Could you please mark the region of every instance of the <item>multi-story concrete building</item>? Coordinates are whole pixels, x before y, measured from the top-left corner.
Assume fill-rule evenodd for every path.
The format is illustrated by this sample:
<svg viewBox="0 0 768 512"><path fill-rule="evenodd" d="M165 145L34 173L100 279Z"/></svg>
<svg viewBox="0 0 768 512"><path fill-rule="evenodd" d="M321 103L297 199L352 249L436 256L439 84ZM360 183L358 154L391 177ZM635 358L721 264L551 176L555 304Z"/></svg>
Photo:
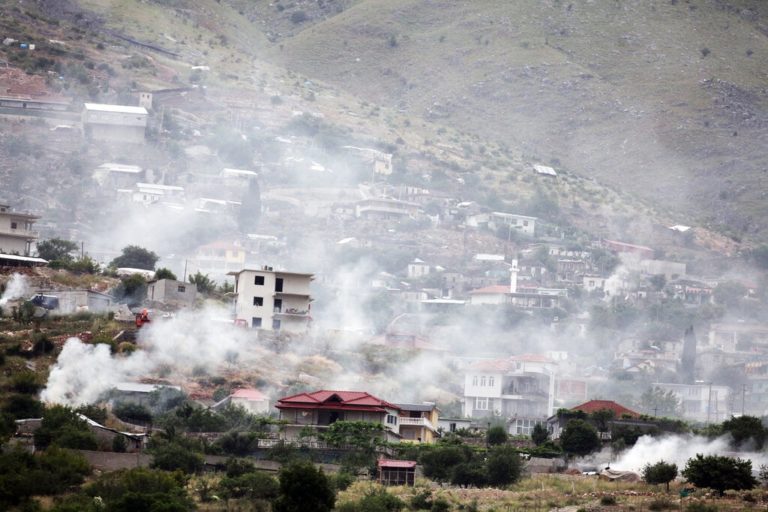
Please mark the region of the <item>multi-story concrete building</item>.
<svg viewBox="0 0 768 512"><path fill-rule="evenodd" d="M259 270L246 269L228 274L235 276L235 291L237 295L235 309L236 322L255 328L276 331L307 332L310 321L310 304L312 300L310 293L310 284L313 278L313 274L278 271L274 271L271 267L264 267Z"/></svg>
<svg viewBox="0 0 768 512"><path fill-rule="evenodd" d="M18 254L24 256L29 256L33 245L38 238L38 233L32 230L33 225L39 218L38 216L16 212L12 212L10 206L5 204L0 204L0 253L9 254Z"/></svg>
<svg viewBox="0 0 768 512"><path fill-rule="evenodd" d="M528 435L535 423L543 421L552 414L554 406L556 362L544 356L532 354L526 354L505 359L479 361L473 364L465 373L464 400L464 414L472 418L503 417L508 418L511 432Z"/></svg>

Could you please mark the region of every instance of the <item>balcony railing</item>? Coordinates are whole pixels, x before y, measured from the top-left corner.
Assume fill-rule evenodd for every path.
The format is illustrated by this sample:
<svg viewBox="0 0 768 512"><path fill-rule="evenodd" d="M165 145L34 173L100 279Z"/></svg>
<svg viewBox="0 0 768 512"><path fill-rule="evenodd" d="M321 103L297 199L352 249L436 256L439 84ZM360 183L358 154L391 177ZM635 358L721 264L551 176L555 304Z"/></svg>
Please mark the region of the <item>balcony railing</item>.
<svg viewBox="0 0 768 512"><path fill-rule="evenodd" d="M290 316L299 316L304 317L309 315L309 311L304 310L300 310L296 308L274 308L273 313L277 315Z"/></svg>
<svg viewBox="0 0 768 512"><path fill-rule="evenodd" d="M7 235L19 237L30 238L39 238L39 232L30 230L22 229L16 229L4 228L0 227L0 235Z"/></svg>
<svg viewBox="0 0 768 512"><path fill-rule="evenodd" d="M427 428L431 430L436 431L434 426L428 419L424 418L399 417L398 420L401 426L417 426Z"/></svg>

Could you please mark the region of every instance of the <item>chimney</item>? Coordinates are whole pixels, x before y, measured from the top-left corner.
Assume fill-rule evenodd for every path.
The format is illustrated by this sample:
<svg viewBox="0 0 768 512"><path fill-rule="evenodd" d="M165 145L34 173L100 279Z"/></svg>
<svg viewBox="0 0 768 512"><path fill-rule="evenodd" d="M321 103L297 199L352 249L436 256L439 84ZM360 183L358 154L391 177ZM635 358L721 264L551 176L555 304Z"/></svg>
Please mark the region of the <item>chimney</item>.
<svg viewBox="0 0 768 512"><path fill-rule="evenodd" d="M518 259L513 259L511 264L510 273L510 293L517 293L517 276L519 271L518 264Z"/></svg>

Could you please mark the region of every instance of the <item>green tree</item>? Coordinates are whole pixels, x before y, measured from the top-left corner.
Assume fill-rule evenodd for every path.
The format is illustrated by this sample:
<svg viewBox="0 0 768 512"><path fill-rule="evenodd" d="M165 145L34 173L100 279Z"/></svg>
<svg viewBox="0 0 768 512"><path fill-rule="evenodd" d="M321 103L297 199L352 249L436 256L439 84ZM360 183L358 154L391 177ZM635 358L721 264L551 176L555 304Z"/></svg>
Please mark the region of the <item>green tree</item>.
<svg viewBox="0 0 768 512"><path fill-rule="evenodd" d="M147 285L145 278L138 273L122 278L120 282L112 291L112 295L119 301L125 302L130 305L140 304L144 299L146 295Z"/></svg>
<svg viewBox="0 0 768 512"><path fill-rule="evenodd" d="M719 283L714 290L713 295L717 303L729 308L737 307L745 296L747 292L746 287L740 283L732 281L725 281Z"/></svg>
<svg viewBox="0 0 768 512"><path fill-rule="evenodd" d="M722 431L731 435L736 448L741 448L745 445L752 444L756 450L761 450L765 441L767 432L760 418L749 416L741 416L732 418L722 423Z"/></svg>
<svg viewBox="0 0 768 512"><path fill-rule="evenodd" d="M169 269L164 267L156 270L155 273L155 279L160 280L164 279L173 280L177 280L177 276Z"/></svg>
<svg viewBox="0 0 768 512"><path fill-rule="evenodd" d="M523 464L519 455L513 447L509 446L495 446L489 451L486 463L486 469L489 485L498 487L510 485L518 480L522 474Z"/></svg>
<svg viewBox="0 0 768 512"><path fill-rule="evenodd" d="M203 274L199 271L194 274L189 276L189 282L196 285L197 292L208 295L216 291L216 282L211 279L207 274Z"/></svg>
<svg viewBox="0 0 768 512"><path fill-rule="evenodd" d="M640 397L639 405L642 411L648 414L661 417L678 417L680 413L680 401L675 393L671 391L667 391L655 386L650 386Z"/></svg>
<svg viewBox="0 0 768 512"><path fill-rule="evenodd" d="M72 255L70 254L78 249L78 245L74 242L58 238L54 238L43 241L37 243L37 252L39 257L49 261L49 262L56 261L63 262L72 261Z"/></svg>
<svg viewBox="0 0 768 512"><path fill-rule="evenodd" d="M494 425L489 428L487 432L486 439L487 444L491 446L503 444L507 442L509 436L504 426L500 425Z"/></svg>
<svg viewBox="0 0 768 512"><path fill-rule="evenodd" d="M646 464L642 471L643 479L650 484L666 484L667 491L669 491L669 483L677 477L678 469L674 463L667 463L663 460L661 460L654 464Z"/></svg>
<svg viewBox="0 0 768 512"><path fill-rule="evenodd" d="M226 477L222 479L219 485L221 492L224 496L235 498L247 498L251 500L256 500L269 501L273 500L278 496L279 486L278 481L273 477L261 472L249 472L233 477Z"/></svg>
<svg viewBox="0 0 768 512"><path fill-rule="evenodd" d="M452 468L460 464L468 461L467 451L461 446L438 446L422 453L420 460L423 467L424 475L429 478L439 481L446 481L450 478Z"/></svg>
<svg viewBox="0 0 768 512"><path fill-rule="evenodd" d="M156 263L160 257L155 253L136 245L130 245L122 248L122 254L111 261L110 266L118 268L132 268L150 270L154 270Z"/></svg>
<svg viewBox="0 0 768 512"><path fill-rule="evenodd" d="M96 450L97 446L95 435L89 430L87 422L80 417L74 410L68 407L59 405L53 405L44 411L41 424L34 434L35 445L39 447L46 447L53 444L66 448Z"/></svg>
<svg viewBox="0 0 768 512"><path fill-rule="evenodd" d="M596 429L584 420L573 419L568 421L560 437L560 443L563 450L570 455L584 456L596 450L600 447L600 440Z"/></svg>
<svg viewBox="0 0 768 512"><path fill-rule="evenodd" d="M94 483L86 487L85 492L88 496L102 498L106 509L110 512L132 512L141 511L184 512L193 509L193 505L185 490L186 478L179 472L173 473L143 468L136 468L105 473L98 478Z"/></svg>
<svg viewBox="0 0 768 512"><path fill-rule="evenodd" d="M195 473L201 471L204 465L204 460L202 455L190 450L185 446L175 443L170 443L153 449L153 460L150 467L169 471L180 470L186 473Z"/></svg>
<svg viewBox="0 0 768 512"><path fill-rule="evenodd" d="M376 448L383 443L383 426L377 423L362 421L336 421L320 434L320 438L331 446L342 448L347 451L341 465L348 471L354 473L361 468L373 466L376 456Z"/></svg>
<svg viewBox="0 0 768 512"><path fill-rule="evenodd" d="M599 432L608 432L609 428L610 421L615 418L615 412L610 409L602 409L594 412L590 414L590 418L592 419L596 426Z"/></svg>
<svg viewBox="0 0 768 512"><path fill-rule="evenodd" d="M331 482L322 470L307 462L297 462L282 468L279 474L279 495L274 504L274 512L302 512L310 510L314 512L329 512L334 508L335 496Z"/></svg>
<svg viewBox="0 0 768 512"><path fill-rule="evenodd" d="M541 423L537 423L532 430L531 437L535 445L540 446L549 439L549 433L545 425Z"/></svg>
<svg viewBox="0 0 768 512"><path fill-rule="evenodd" d="M746 490L754 488L758 483L757 479L752 475L752 461L716 455L705 456L698 454L693 458L689 459L682 474L688 481L699 487L706 487L717 490L721 495L726 490Z"/></svg>

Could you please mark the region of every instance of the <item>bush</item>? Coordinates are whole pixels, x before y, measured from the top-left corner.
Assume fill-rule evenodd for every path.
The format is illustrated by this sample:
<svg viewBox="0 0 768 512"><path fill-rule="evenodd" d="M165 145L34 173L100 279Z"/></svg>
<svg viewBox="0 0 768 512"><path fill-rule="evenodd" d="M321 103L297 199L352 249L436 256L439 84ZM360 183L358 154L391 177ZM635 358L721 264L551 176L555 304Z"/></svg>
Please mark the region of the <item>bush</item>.
<svg viewBox="0 0 768 512"><path fill-rule="evenodd" d="M611 495L606 495L601 497L600 502L601 505L608 506L616 505L617 504L617 500L615 496Z"/></svg>
<svg viewBox="0 0 768 512"><path fill-rule="evenodd" d="M330 481L322 470L309 463L294 463L280 469L279 478L280 482L279 491L279 496L274 505L274 512L302 512L310 510L314 512L329 512L334 508L335 496Z"/></svg>
<svg viewBox="0 0 768 512"><path fill-rule="evenodd" d="M131 403L119 403L114 407L113 412L119 419L130 423L151 424L153 420L153 416L147 408L142 405Z"/></svg>
<svg viewBox="0 0 768 512"><path fill-rule="evenodd" d="M180 470L186 473L196 473L203 469L204 463L203 456L190 450L186 447L180 445L176 443L171 443L154 449L154 456L150 467L169 471Z"/></svg>
<svg viewBox="0 0 768 512"><path fill-rule="evenodd" d="M677 508L676 504L667 498L659 498L654 500L648 505L648 509L652 511L658 511Z"/></svg>
<svg viewBox="0 0 768 512"><path fill-rule="evenodd" d="M486 462L486 468L488 479L488 483L493 486L505 486L515 482L521 477L523 465L521 458L515 449L509 446L499 446L491 449Z"/></svg>
<svg viewBox="0 0 768 512"><path fill-rule="evenodd" d="M711 505L703 503L690 503L686 508L686 512L718 512L718 507L714 505Z"/></svg>
<svg viewBox="0 0 768 512"><path fill-rule="evenodd" d="M11 387L15 391L26 394L36 394L42 386L36 375L32 372L25 372L17 375L12 379Z"/></svg>
<svg viewBox="0 0 768 512"><path fill-rule="evenodd" d="M228 497L237 498L247 498L250 500L272 500L277 497L279 488L277 480L273 477L264 473L258 472L246 473L236 477L226 477L222 479L219 485L222 494Z"/></svg>
<svg viewBox="0 0 768 512"><path fill-rule="evenodd" d="M561 435L560 440L561 446L566 453L575 455L584 456L594 451L600 447L600 441L595 428L584 420L576 419L568 421Z"/></svg>
<svg viewBox="0 0 768 512"><path fill-rule="evenodd" d="M489 445L498 445L506 443L508 439L508 435L504 427L500 425L496 425L489 428L487 432L486 440Z"/></svg>
<svg viewBox="0 0 768 512"><path fill-rule="evenodd" d="M88 424L72 409L64 406L54 405L44 411L41 424L34 434L34 442L37 447L46 447L53 444L66 448L94 450L98 448L95 436L89 429Z"/></svg>
<svg viewBox="0 0 768 512"><path fill-rule="evenodd" d="M127 443L124 436L120 435L115 435L112 441L112 451L120 453L123 453L127 451Z"/></svg>
<svg viewBox="0 0 768 512"><path fill-rule="evenodd" d="M752 474L752 466L751 461L717 455L705 456L698 454L693 458L689 459L682 474L688 481L699 487L708 487L716 490L722 495L724 491L729 489L738 490L747 490L753 488L759 483Z"/></svg>

